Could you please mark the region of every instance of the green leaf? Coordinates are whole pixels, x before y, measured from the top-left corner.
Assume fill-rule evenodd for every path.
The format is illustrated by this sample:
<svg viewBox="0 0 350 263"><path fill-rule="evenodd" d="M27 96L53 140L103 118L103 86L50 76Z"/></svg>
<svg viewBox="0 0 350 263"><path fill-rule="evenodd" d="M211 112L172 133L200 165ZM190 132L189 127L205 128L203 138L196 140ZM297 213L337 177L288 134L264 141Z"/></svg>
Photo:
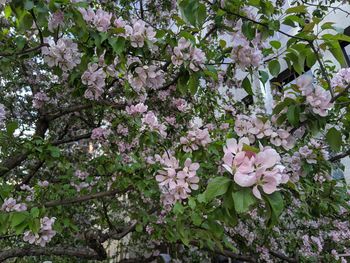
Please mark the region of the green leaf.
<svg viewBox="0 0 350 263"><path fill-rule="evenodd" d="M259 74L260 78L259 76L260 81L264 84L269 80L269 77L268 73L267 73L264 71L259 70Z"/></svg>
<svg viewBox="0 0 350 263"><path fill-rule="evenodd" d="M50 151L50 155L54 158L59 158L60 156L60 149L57 147L53 146L49 145L51 146L48 146L48 150Z"/></svg>
<svg viewBox="0 0 350 263"><path fill-rule="evenodd" d="M252 40L254 39L256 34L256 30L252 22L245 22L244 24L243 22L242 28L242 32L246 37L248 40Z"/></svg>
<svg viewBox="0 0 350 263"><path fill-rule="evenodd" d="M179 202L176 202L176 203L173 208L173 212L176 214L183 214L184 210L184 206Z"/></svg>
<svg viewBox="0 0 350 263"><path fill-rule="evenodd" d="M0 233L4 234L8 231L9 221L9 214L5 213L1 212L3 213L0 213Z"/></svg>
<svg viewBox="0 0 350 263"><path fill-rule="evenodd" d="M193 26L197 27L201 27L205 21L207 17L206 6L202 3L199 2L199 0L181 0L179 4L180 10L182 15L186 22L187 22Z"/></svg>
<svg viewBox="0 0 350 263"><path fill-rule="evenodd" d="M286 99L278 104L274 107L273 112L274 114L278 114L286 107L287 107L292 104L296 101L290 98L286 98Z"/></svg>
<svg viewBox="0 0 350 263"><path fill-rule="evenodd" d="M119 54L123 53L123 52L125 48L125 44L126 42L124 38L122 37L118 37L116 38L109 38L108 41L111 46L112 47L114 52L119 55Z"/></svg>
<svg viewBox="0 0 350 263"><path fill-rule="evenodd" d="M269 195L264 194L263 196L267 204L268 210L267 221L267 225L270 227L274 225L278 222L279 217L281 214L284 208L284 202L282 196L280 192L275 192Z"/></svg>
<svg viewBox="0 0 350 263"><path fill-rule="evenodd" d="M322 24L321 27L322 30L331 29L333 29L333 25L336 23L333 22L326 22Z"/></svg>
<svg viewBox="0 0 350 263"><path fill-rule="evenodd" d="M326 140L330 147L333 151L339 151L342 144L342 136L340 132L335 128L334 127L330 129L329 130L326 135Z"/></svg>
<svg viewBox="0 0 350 263"><path fill-rule="evenodd" d="M210 181L209 182L207 187L204 193L206 201L208 202L212 200L216 197L222 195L224 195L228 189L232 181L231 179L226 177L220 176L221 177L216 177Z"/></svg>
<svg viewBox="0 0 350 263"><path fill-rule="evenodd" d="M281 42L279 41L274 40L270 41L270 44L273 48L278 49L281 47Z"/></svg>
<svg viewBox="0 0 350 263"><path fill-rule="evenodd" d="M40 229L40 220L38 218L34 218L36 219L31 220L28 225L31 231L35 233L38 233Z"/></svg>
<svg viewBox="0 0 350 263"><path fill-rule="evenodd" d="M207 17L207 11L206 7L203 3L199 3L199 6L197 10L197 25L200 27L204 24L205 20Z"/></svg>
<svg viewBox="0 0 350 263"><path fill-rule="evenodd" d="M250 188L246 188L239 191L235 192L232 193L235 209L237 213L243 213L249 211L249 207L254 204L255 204L256 200L257 199L253 196L252 191Z"/></svg>
<svg viewBox="0 0 350 263"><path fill-rule="evenodd" d="M247 151L257 153L259 153L259 149L253 146L247 145L248 144L243 144L243 148L242 149L243 151Z"/></svg>
<svg viewBox="0 0 350 263"><path fill-rule="evenodd" d="M27 217L28 213L26 212L16 212L12 214L11 219L11 226L14 227L21 224L23 222L27 219Z"/></svg>
<svg viewBox="0 0 350 263"><path fill-rule="evenodd" d="M199 75L195 73L192 73L190 77L188 82L189 90L191 94L191 95L195 95L197 91L199 84Z"/></svg>
<svg viewBox="0 0 350 263"><path fill-rule="evenodd" d="M298 105L293 104L289 106L287 112L287 118L290 124L292 124L294 126L298 125L300 118L300 109Z"/></svg>
<svg viewBox="0 0 350 263"><path fill-rule="evenodd" d="M6 20L7 19L11 16L12 12L12 10L10 6L11 5L7 5L4 10L5 16Z"/></svg>
<svg viewBox="0 0 350 263"><path fill-rule="evenodd" d="M9 122L6 126L6 130L8 135L11 136L12 136L15 131L18 127L18 123L15 121L11 121L13 122Z"/></svg>
<svg viewBox="0 0 350 263"><path fill-rule="evenodd" d="M40 211L37 207L33 207L32 209L31 207L30 213L33 218L37 218L39 216L40 212Z"/></svg>
<svg viewBox="0 0 350 263"><path fill-rule="evenodd" d="M22 29L27 30L31 28L33 24L33 18L29 12L26 12L19 20L19 27Z"/></svg>
<svg viewBox="0 0 350 263"><path fill-rule="evenodd" d="M200 226L202 222L202 220L201 216L197 213L193 213L192 215L191 213L191 218L193 223L195 224L193 225Z"/></svg>
<svg viewBox="0 0 350 263"><path fill-rule="evenodd" d="M286 14L295 13L306 13L307 11L307 7L303 5L299 5L299 6L292 7L287 9L285 12Z"/></svg>
<svg viewBox="0 0 350 263"><path fill-rule="evenodd" d="M15 231L16 235L22 234L27 227L28 227L28 223L24 221L25 222L23 222L18 225L14 226Z"/></svg>
<svg viewBox="0 0 350 263"><path fill-rule="evenodd" d="M196 205L196 202L194 198L192 197L190 197L188 201L188 204L192 210L195 209Z"/></svg>
<svg viewBox="0 0 350 263"><path fill-rule="evenodd" d="M242 82L242 86L243 88L248 94L253 96L254 94L252 90L251 82L250 81L247 75L243 80Z"/></svg>
<svg viewBox="0 0 350 263"><path fill-rule="evenodd" d="M26 0L24 4L24 8L27 10L31 10L35 5L34 5L33 1L29 0Z"/></svg>
<svg viewBox="0 0 350 263"><path fill-rule="evenodd" d="M188 89L188 88L187 84L190 76L188 72L189 71L184 71L180 76L177 83L177 89L184 95L185 95Z"/></svg>
<svg viewBox="0 0 350 263"><path fill-rule="evenodd" d="M142 224L137 224L135 230L138 232L142 232L143 228Z"/></svg>
<svg viewBox="0 0 350 263"><path fill-rule="evenodd" d="M269 70L271 74L271 75L276 76L280 73L280 64L278 60L273 60L269 62L268 65Z"/></svg>

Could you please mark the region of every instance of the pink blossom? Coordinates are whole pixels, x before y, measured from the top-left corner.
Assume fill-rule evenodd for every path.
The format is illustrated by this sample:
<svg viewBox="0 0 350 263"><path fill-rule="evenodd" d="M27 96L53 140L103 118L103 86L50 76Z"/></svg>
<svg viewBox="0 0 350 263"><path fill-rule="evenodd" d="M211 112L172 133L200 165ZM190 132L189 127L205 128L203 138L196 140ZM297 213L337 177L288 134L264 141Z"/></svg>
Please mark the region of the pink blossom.
<svg viewBox="0 0 350 263"><path fill-rule="evenodd" d="M153 89L157 89L161 87L162 87L165 82L164 73L162 70L158 70L156 66L152 65L148 66L138 67L136 67L133 74L129 74L128 76L128 80L130 84L134 89L137 93L138 92L143 88L147 87Z"/></svg>
<svg viewBox="0 0 350 263"><path fill-rule="evenodd" d="M241 31L241 21L238 22L236 29L237 31L233 35L233 48L231 53L231 57L235 63L237 63L241 68L252 67L257 67L261 64L263 56L259 46L260 38L257 34L256 39L250 42L244 35Z"/></svg>
<svg viewBox="0 0 350 263"><path fill-rule="evenodd" d="M81 62L81 58L82 54L78 52L78 45L70 39L64 38L60 38L56 43L51 39L47 42L50 47L42 47L42 55L44 56L44 60L48 65L50 67L58 66L65 72L72 70L75 67Z"/></svg>
<svg viewBox="0 0 350 263"><path fill-rule="evenodd" d="M45 104L46 102L50 101L50 99L47 95L47 94L43 92L39 92L35 94L33 100L33 107L38 109L42 108Z"/></svg>
<svg viewBox="0 0 350 263"><path fill-rule="evenodd" d="M16 212L26 211L27 209L27 208L26 204L22 203L18 203L17 205L17 201L13 198L11 197L9 198L5 198L3 203L1 207L1 210L7 212L18 211Z"/></svg>
<svg viewBox="0 0 350 263"><path fill-rule="evenodd" d="M123 124L118 124L117 129L117 133L123 135L123 136L127 136L129 132L128 128L122 125Z"/></svg>
<svg viewBox="0 0 350 263"><path fill-rule="evenodd" d="M247 135L251 128L253 128L253 124L249 121L245 119L241 116L238 116L238 117L235 122L234 130L238 136L242 137L243 136Z"/></svg>
<svg viewBox="0 0 350 263"><path fill-rule="evenodd" d="M45 247L47 243L51 241L52 238L56 235L56 231L53 230L52 227L56 219L55 217L50 218L46 217L42 218L41 217L40 224L41 222L39 233L35 234L31 231L25 231L23 239L24 241L29 243L30 244L34 244L42 246L40 247Z"/></svg>
<svg viewBox="0 0 350 263"><path fill-rule="evenodd" d="M143 122L144 126L148 127L150 131L155 131L159 133L162 137L166 137L167 134L165 130L166 130L166 126L163 124L159 123L157 116L151 111L150 111L146 113L142 119L142 124Z"/></svg>
<svg viewBox="0 0 350 263"><path fill-rule="evenodd" d="M203 129L196 127L195 127L187 133L186 137L181 137L180 139L180 143L185 146L182 147L185 152L189 152L193 151L198 150L200 146L204 147L208 144L211 143L211 139L207 128Z"/></svg>
<svg viewBox="0 0 350 263"><path fill-rule="evenodd" d="M188 105L187 104L186 100L185 100L181 98L177 99L176 98L173 102L173 103L178 110L182 112L186 111Z"/></svg>
<svg viewBox="0 0 350 263"><path fill-rule="evenodd" d="M105 128L99 127L100 128L96 128L92 130L92 132L91 139L96 140L107 140L107 139L111 132L110 130Z"/></svg>
<svg viewBox="0 0 350 263"><path fill-rule="evenodd" d="M114 21L114 26L117 28L124 28L126 24L126 22L122 19L124 18L116 18Z"/></svg>
<svg viewBox="0 0 350 263"><path fill-rule="evenodd" d="M182 169L179 167L179 163L177 159L170 155L163 155L165 156L159 160L163 166L163 170L160 170L156 176L157 181L163 194L162 199L164 206L173 205L177 200L181 201L182 200L187 199L192 190L197 190L198 188L199 177L196 174L199 167L199 163L192 163L191 159L187 158Z"/></svg>
<svg viewBox="0 0 350 263"><path fill-rule="evenodd" d="M151 43L156 41L155 37L156 33L151 27L147 27L145 22L141 20L137 20L132 23L132 26L128 25L125 26L126 35L130 38L131 44L134 47L143 47L144 45L145 40L147 40L151 42Z"/></svg>
<svg viewBox="0 0 350 263"><path fill-rule="evenodd" d="M252 122L253 124L253 125L250 129L249 127L249 132L254 135L259 139L270 136L273 132L270 121L263 122L263 121L258 118L253 118Z"/></svg>
<svg viewBox="0 0 350 263"><path fill-rule="evenodd" d="M178 46L174 47L173 54L171 58L172 63L176 66L181 66L185 61L188 62L188 65L190 69L194 71L198 71L199 69L203 68L206 58L205 53L200 49L191 45L189 41L182 37L178 42Z"/></svg>
<svg viewBox="0 0 350 263"><path fill-rule="evenodd" d="M101 67L100 69L97 63L92 64L90 63L87 70L85 71L81 77L82 81L82 83L88 86L88 89L84 92L84 97L91 100L98 100L103 93L104 91L106 74Z"/></svg>
<svg viewBox="0 0 350 263"><path fill-rule="evenodd" d="M128 106L126 106L126 112L130 115L135 115L137 114L146 112L148 108L148 106L143 104L144 103L137 103L139 104Z"/></svg>
<svg viewBox="0 0 350 263"><path fill-rule="evenodd" d="M112 14L105 11L101 9L97 9L96 14L92 8L88 8L87 10L83 8L79 8L84 20L88 23L94 26L98 31L102 32L106 32L108 29L111 23Z"/></svg>
<svg viewBox="0 0 350 263"><path fill-rule="evenodd" d="M234 176L234 181L239 185L243 187L249 187L253 186L253 193L257 198L261 199L261 194L258 186L260 185L265 193L270 194L278 190L277 185L285 183L288 181L288 177L285 172L285 167L279 164L281 159L278 153L273 149L260 147L260 151L257 153L250 151L244 149L244 145L250 145L249 138L243 137L238 141L235 139L228 139L224 148L223 167Z"/></svg>
<svg viewBox="0 0 350 263"><path fill-rule="evenodd" d="M105 11L101 9L98 9L95 14L93 23L98 31L102 32L106 32L107 31L109 27L111 22L112 14Z"/></svg>
<svg viewBox="0 0 350 263"><path fill-rule="evenodd" d="M328 115L328 110L333 107L333 103L331 103L331 96L330 92L325 90L319 86L317 86L313 91L313 92L306 97L307 102L310 104L314 113L324 117Z"/></svg>
<svg viewBox="0 0 350 263"><path fill-rule="evenodd" d="M332 87L334 88L338 87L341 90L345 89L349 84L350 86L350 68L341 68L337 74L332 78L331 83Z"/></svg>
<svg viewBox="0 0 350 263"><path fill-rule="evenodd" d="M75 171L74 175L78 178L82 180L85 180L89 175L90 174L84 171L82 171L78 169L78 170Z"/></svg>
<svg viewBox="0 0 350 263"><path fill-rule="evenodd" d="M41 187L45 187L49 186L49 182L45 180L43 181L38 181L38 185Z"/></svg>
<svg viewBox="0 0 350 263"><path fill-rule="evenodd" d="M50 15L48 23L48 29L50 32L54 32L59 26L63 26L64 24L64 14L61 10L57 10L56 12Z"/></svg>

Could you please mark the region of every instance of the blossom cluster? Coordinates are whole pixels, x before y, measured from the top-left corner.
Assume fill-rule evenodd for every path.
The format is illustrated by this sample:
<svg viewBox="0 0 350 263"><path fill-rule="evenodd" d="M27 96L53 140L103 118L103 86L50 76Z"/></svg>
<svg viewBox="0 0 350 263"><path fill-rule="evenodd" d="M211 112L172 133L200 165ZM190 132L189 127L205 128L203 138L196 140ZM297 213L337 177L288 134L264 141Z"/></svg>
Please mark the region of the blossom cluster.
<svg viewBox="0 0 350 263"><path fill-rule="evenodd" d="M180 138L180 142L183 146L183 150L186 152L189 152L198 150L200 146L204 147L210 143L212 141L207 127L203 129L196 126L187 132L187 134L185 138L184 136Z"/></svg>
<svg viewBox="0 0 350 263"><path fill-rule="evenodd" d="M145 22L141 20L134 20L131 25L125 25L125 33L127 37L129 37L132 46L136 48L138 47L141 48L143 47L146 40L150 43L154 43L156 41L155 37L156 33L153 29L152 27L146 26Z"/></svg>
<svg viewBox="0 0 350 263"><path fill-rule="evenodd" d="M175 99L173 100L173 104L180 112L184 112L188 109L188 105L186 100L181 98L177 98L179 99Z"/></svg>
<svg viewBox="0 0 350 263"><path fill-rule="evenodd" d="M34 94L33 99L33 107L37 109L38 109L42 108L45 104L46 103L50 101L50 99L47 95L46 93L42 92L36 92L38 93Z"/></svg>
<svg viewBox="0 0 350 263"><path fill-rule="evenodd" d="M233 34L233 48L231 53L231 57L233 61L239 65L243 69L247 67L258 67L261 63L263 57L261 49L261 39L259 34L256 34L255 38L250 42L244 35L241 30L242 26L241 23L237 23L236 30Z"/></svg>
<svg viewBox="0 0 350 263"><path fill-rule="evenodd" d="M91 100L97 100L100 98L104 91L106 75L102 67L101 69L98 64L94 63L90 63L87 70L85 71L81 77L82 83L88 86L84 94L84 97Z"/></svg>
<svg viewBox="0 0 350 263"><path fill-rule="evenodd" d="M224 148L223 167L234 176L234 181L240 186L245 187L249 187L253 186L253 193L257 198L261 199L261 195L259 185L266 194L270 194L278 190L278 186L285 183L289 180L289 176L285 172L285 167L280 164L281 157L274 149L260 146L260 151L256 153L249 148L250 144L249 139L244 137L238 141L235 139L228 139ZM248 146L248 150L244 148Z"/></svg>
<svg viewBox="0 0 350 263"><path fill-rule="evenodd" d="M142 120L142 124L150 130L150 131L154 131L158 132L161 136L165 138L167 135L166 131L166 127L164 124L160 123L157 117L153 111L149 111L143 116Z"/></svg>
<svg viewBox="0 0 350 263"><path fill-rule="evenodd" d="M143 88L148 87L152 89L157 89L161 88L164 84L165 83L164 72L160 69L158 69L155 65L152 65L148 66L140 66L136 67L133 73L128 74L128 80L132 88L137 92L138 92Z"/></svg>
<svg viewBox="0 0 350 263"><path fill-rule="evenodd" d="M139 114L145 113L147 111L148 107L149 106L142 104L144 103L137 103L139 104L128 106L126 106L126 109L125 109L127 113L128 114L132 116Z"/></svg>
<svg viewBox="0 0 350 263"><path fill-rule="evenodd" d="M81 62L81 58L82 54L78 51L78 45L70 39L66 38L61 38L55 43L53 39L46 39L48 46L42 47L42 55L44 56L44 60L48 65L50 67L58 66L65 72L72 70L75 67Z"/></svg>
<svg viewBox="0 0 350 263"><path fill-rule="evenodd" d="M20 187L20 188L22 191L26 191L30 194L26 197L26 201L32 201L34 199L34 195L35 193L34 188L29 186L30 185L22 184Z"/></svg>
<svg viewBox="0 0 350 263"><path fill-rule="evenodd" d="M314 114L324 117L328 115L328 111L333 107L333 103L331 101L331 96L330 92L317 85L313 85L313 78L310 76L303 75L296 80L296 85L299 87L301 95L305 97L306 104L309 105ZM286 89L283 97L288 97L294 99L299 95L292 89Z"/></svg>
<svg viewBox="0 0 350 263"><path fill-rule="evenodd" d="M341 89L342 90L346 88L350 85L350 68L341 68L338 72L331 80L331 84L333 88L337 87Z"/></svg>
<svg viewBox="0 0 350 263"><path fill-rule="evenodd" d="M302 168L303 162L310 164L316 164L318 156L322 156L323 159L327 160L329 153L324 147L323 143L312 138L309 143L299 148L298 151L295 151L292 156L288 155L283 157L283 162L286 166L286 169L289 174L291 174L290 179L294 182L298 181L300 176L304 175ZM325 180L327 176L322 176L319 174L315 174L315 180L321 182Z"/></svg>
<svg viewBox="0 0 350 263"><path fill-rule="evenodd" d="M195 72L203 68L206 58L205 53L200 49L192 45L189 41L182 37L182 38L179 39L178 44L175 48L174 46L173 54L171 58L172 62L175 66L180 66L186 62L190 63L188 64L189 68Z"/></svg>
<svg viewBox="0 0 350 263"><path fill-rule="evenodd" d="M164 155L163 157L157 156L156 157L159 161L163 167L163 170L158 171L156 178L163 195L162 200L165 207L173 205L177 201L181 201L188 198L192 190L197 190L198 188L199 177L196 174L200 166L198 163L193 163L188 157L184 163L184 167L180 168L178 160L174 157L170 155Z"/></svg>
<svg viewBox="0 0 350 263"><path fill-rule="evenodd" d="M10 197L11 198L5 198L3 203L1 207L1 210L7 212L11 212L15 211L19 212L22 211L26 211L27 209L27 208L26 204L22 203L17 203L17 202L14 198Z"/></svg>
<svg viewBox="0 0 350 263"><path fill-rule="evenodd" d="M266 232L264 218L259 214L257 209L250 211L248 219L240 221L235 227L228 230L231 236L238 236L245 241L244 243L258 252L261 262L276 262L270 251L278 252L284 255L288 255L294 245L301 256L308 261L327 255L333 257L326 262L340 262L335 260L341 259L341 262L346 262L346 260L340 256L350 252L346 243L348 242L350 234L350 225L348 221L329 217L323 217L315 219L311 219L303 217L295 217L295 214L299 214L304 209L299 200L292 198L292 202L288 208L282 213L280 220L280 224ZM339 212L340 219L346 213L347 209L341 208ZM239 246L233 239L233 245ZM330 250L329 244L332 244L332 250ZM264 240L263 244L260 240Z"/></svg>
<svg viewBox="0 0 350 263"><path fill-rule="evenodd" d="M99 127L92 130L91 139L94 140L98 140L103 141L107 140L108 136L112 133L111 132L109 129L101 127Z"/></svg>
<svg viewBox="0 0 350 263"><path fill-rule="evenodd" d="M51 241L52 238L56 235L56 231L53 230L52 227L56 219L55 217L50 218L46 217L45 217L40 220L40 229L38 233L34 233L31 231L25 231L23 239L24 241L29 243L30 244L34 244L42 246L40 247L45 247L47 243Z"/></svg>
<svg viewBox="0 0 350 263"><path fill-rule="evenodd" d="M96 12L91 8L86 9L82 8L79 8L79 10L82 15L84 20L91 25L95 27L98 31L102 32L106 32L109 28L111 23L112 14L109 13L101 9L96 10Z"/></svg>
<svg viewBox="0 0 350 263"><path fill-rule="evenodd" d="M263 121L262 119L256 116L251 116L242 114L238 114L236 118L234 130L239 137L248 137L252 144L257 139L270 138L270 143L276 146L281 146L286 149L291 149L295 143L295 139L289 131L292 128L287 128L285 129L280 126L277 128L272 124L270 120Z"/></svg>
<svg viewBox="0 0 350 263"><path fill-rule="evenodd" d="M64 24L64 14L61 10L57 10L56 12L50 15L48 22L48 30L53 33L59 26L63 26Z"/></svg>
<svg viewBox="0 0 350 263"><path fill-rule="evenodd" d="M95 177L92 181L88 182L86 180L89 175L90 174L86 172L78 169L79 170L76 170L74 174L75 176L79 181L79 183L71 182L71 186L72 186L77 190L75 191L79 192L83 189L85 189L87 188L91 190L91 187L97 184L100 179L100 177Z"/></svg>

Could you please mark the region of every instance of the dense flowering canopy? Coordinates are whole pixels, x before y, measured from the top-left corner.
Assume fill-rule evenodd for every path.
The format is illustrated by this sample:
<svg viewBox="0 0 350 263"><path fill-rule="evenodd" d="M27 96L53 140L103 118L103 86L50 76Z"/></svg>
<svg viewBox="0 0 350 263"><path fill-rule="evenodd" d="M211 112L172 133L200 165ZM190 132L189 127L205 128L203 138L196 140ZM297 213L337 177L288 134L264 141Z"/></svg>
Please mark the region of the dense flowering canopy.
<svg viewBox="0 0 350 263"><path fill-rule="evenodd" d="M340 47L350 41L329 14L345 17L350 15L347 1L331 1L228 0L85 0L0 0L0 248L0 262L17 257L20 262L83 262L93 260L108 262L116 257L121 262L151 262L170 252L173 262L208 262L219 255L244 262L346 262L350 255L350 197L343 171L348 169L340 161L350 154L350 95L350 72ZM280 78L283 64L297 79L289 83ZM303 74L310 69L312 74Z"/></svg>

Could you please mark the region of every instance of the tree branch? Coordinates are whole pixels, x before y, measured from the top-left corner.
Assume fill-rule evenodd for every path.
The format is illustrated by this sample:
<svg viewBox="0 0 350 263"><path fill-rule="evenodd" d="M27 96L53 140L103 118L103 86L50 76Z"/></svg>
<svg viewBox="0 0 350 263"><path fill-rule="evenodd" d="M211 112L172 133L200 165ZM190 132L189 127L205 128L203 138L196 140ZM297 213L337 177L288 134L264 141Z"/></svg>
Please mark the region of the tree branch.
<svg viewBox="0 0 350 263"><path fill-rule="evenodd" d="M313 42L314 41L308 41L310 45L310 46L314 53L319 64L321 72L323 77L326 81L327 82L332 99L334 98L334 94L329 77L328 77L326 69L325 69L318 52Z"/></svg>
<svg viewBox="0 0 350 263"><path fill-rule="evenodd" d="M51 144L55 146L56 146L67 143L74 142L84 139L87 139L91 137L91 132L89 133L84 134L69 138L65 139L57 140L58 141L53 141Z"/></svg>
<svg viewBox="0 0 350 263"><path fill-rule="evenodd" d="M328 161L333 162L337 161L350 155L350 149L348 150L347 151L340 154L334 156L328 159Z"/></svg>
<svg viewBox="0 0 350 263"><path fill-rule="evenodd" d="M6 250L0 252L0 263L8 259L17 257L34 256L40 256L45 255L50 256L54 255L59 256L76 257L84 259L93 260L101 260L105 259L100 256L97 252L90 248L76 247L77 248L69 247L48 247L42 248L44 247L39 247L29 246L31 247L17 248Z"/></svg>
<svg viewBox="0 0 350 263"><path fill-rule="evenodd" d="M49 207L62 206L85 202L88 201L95 199L101 198L107 196L112 196L118 194L123 194L132 189L132 187L128 187L128 188L122 190L118 189L110 190L111 191L100 192L93 194L86 195L74 198L60 200L50 201L43 204L44 207Z"/></svg>
<svg viewBox="0 0 350 263"><path fill-rule="evenodd" d="M38 46L24 50L18 52L10 53L0 53L0 57L7 57L17 55L22 55L24 54L33 52L38 50L45 46L50 46L46 43L43 43Z"/></svg>

